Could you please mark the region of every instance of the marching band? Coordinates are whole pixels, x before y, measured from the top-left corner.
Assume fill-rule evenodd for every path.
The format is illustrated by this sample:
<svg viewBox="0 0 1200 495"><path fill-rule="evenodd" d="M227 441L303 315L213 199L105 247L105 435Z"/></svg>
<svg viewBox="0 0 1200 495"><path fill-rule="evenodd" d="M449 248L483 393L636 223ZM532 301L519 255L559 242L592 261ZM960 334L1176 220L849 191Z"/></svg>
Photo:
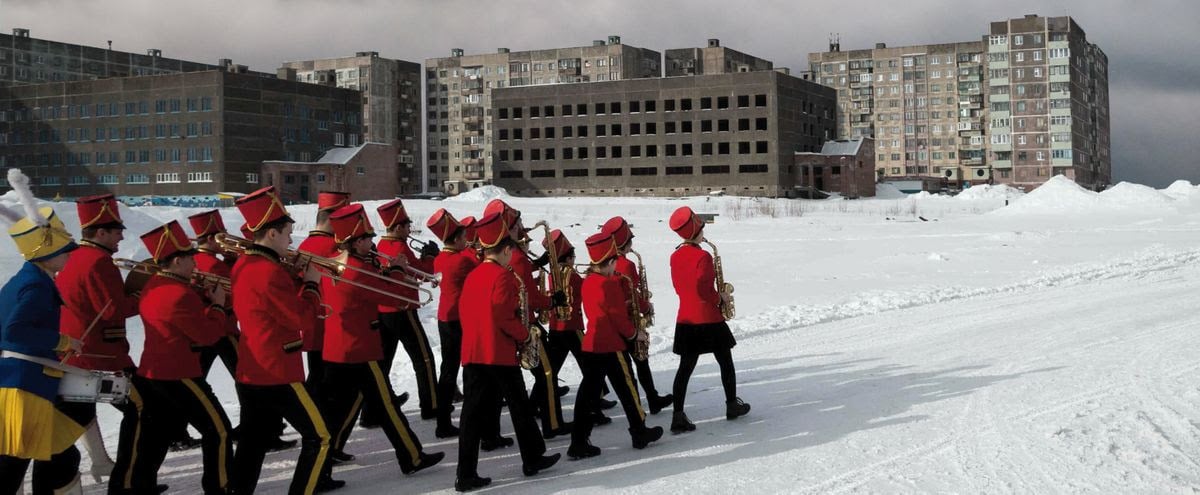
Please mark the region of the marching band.
<svg viewBox="0 0 1200 495"><path fill-rule="evenodd" d="M479 452L511 447L514 441L500 434L501 408L508 407L525 477L555 466L561 454L547 455L546 439L569 435L568 459L579 460L602 454L589 440L594 427L612 422L602 411L621 403L633 447L641 450L663 437L664 427L646 424L648 417L672 406L671 433L696 430L684 411L688 382L701 354L713 354L720 369L728 420L748 414L750 406L738 398L731 349L737 344L726 322L733 314L732 284L725 283L719 255L704 235L704 222L687 206L672 213L668 226L684 240L670 257L671 279L680 301L672 350L681 357L671 392L662 396L655 387L648 353L654 310L640 253L633 250L633 228L622 216L610 219L584 243L588 264L576 265L575 247L564 233L539 220L527 229L520 211L496 198L477 217L458 218L439 208L424 224L443 246L412 237L412 221L399 198L377 208L385 234L378 240L365 208L343 192L321 191L315 228L295 250L291 246L294 221L273 187L262 188L235 201L245 221L240 236L229 235L216 209L187 217L195 237L189 238L177 220L139 236L151 256L143 261L113 259L126 229L112 195L78 199L81 239L77 244L50 208L38 209L19 171L10 171L9 180L26 206L23 214L0 207L0 217L27 262L0 293L0 493L17 493L32 462L34 493L78 493L80 453L73 444L82 438L96 481L108 476L108 494L162 493L157 474L173 442L188 443L187 425L199 430L203 469L200 486L185 489L207 493L253 494L267 452L296 446L280 438L284 421L300 434L299 451L288 493L309 494L341 488L346 482L333 478L333 465L355 460L344 448L353 426L380 429L389 440L402 474L410 475L438 464L446 453L425 451L401 408L409 394L395 392L388 376L398 348L403 345L415 376L420 419L436 421L436 438L459 438L455 489L468 492L492 483L478 471ZM241 407L236 429L205 378L217 358L231 371ZM95 421L97 403L112 403L122 416L115 459L110 461ZM573 421L564 421L559 373L570 354L584 377L576 389ZM144 320L145 340L139 363L131 359L124 320L137 314ZM435 356L416 310L435 303L441 355ZM542 255L532 254L530 232L541 233ZM533 388L527 388L522 368L532 374ZM457 426L452 418L458 401L461 408Z"/></svg>

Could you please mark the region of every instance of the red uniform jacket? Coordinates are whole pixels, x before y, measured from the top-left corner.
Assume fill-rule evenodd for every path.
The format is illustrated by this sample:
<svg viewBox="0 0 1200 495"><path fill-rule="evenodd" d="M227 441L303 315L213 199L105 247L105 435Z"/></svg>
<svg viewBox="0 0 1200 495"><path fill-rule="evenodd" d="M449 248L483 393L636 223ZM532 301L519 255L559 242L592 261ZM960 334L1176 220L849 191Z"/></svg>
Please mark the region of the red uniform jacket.
<svg viewBox="0 0 1200 495"><path fill-rule="evenodd" d="M479 263L472 250L455 251L445 247L435 259L433 265L434 272L441 274L440 289L437 317L440 322L460 321L459 302L464 282L469 274Z"/></svg>
<svg viewBox="0 0 1200 495"><path fill-rule="evenodd" d="M418 258L404 240L385 236L381 238L377 245L377 250L382 254L394 258L402 255L411 267L431 274L434 269L434 260L430 258ZM416 308L416 305L404 302L399 302L394 299L389 299L389 302L378 307L378 313L392 313ZM393 285L399 288L396 292L405 297L415 300L419 299L417 289ZM400 278L400 272L395 275Z"/></svg>
<svg viewBox="0 0 1200 495"><path fill-rule="evenodd" d="M206 250L198 250L195 256L196 267L196 271L210 274L222 277L229 278L231 274L231 264L219 259L216 254ZM226 334L235 338L238 336L238 328L236 318L231 314L226 314L225 323Z"/></svg>
<svg viewBox="0 0 1200 495"><path fill-rule="evenodd" d="M557 311L549 311L549 326L552 331L573 331L582 330L584 326L582 307L581 287L583 283L583 278L577 273L573 271L570 274L570 287L564 290L569 294L570 303L572 308L570 320L559 320L557 316ZM561 289L555 285L554 290Z"/></svg>
<svg viewBox="0 0 1200 495"><path fill-rule="evenodd" d="M129 344L125 334L125 320L138 314L138 299L125 296L123 279L119 270L114 264L111 251L106 248L84 241L79 248L72 252L63 270L56 276L55 281L63 300L63 310L61 314L60 333L82 341L82 356L74 355L67 360L67 364L86 369L109 371L116 371L134 366L129 354ZM83 336L89 326L107 303L108 307L87 336Z"/></svg>
<svg viewBox="0 0 1200 495"><path fill-rule="evenodd" d="M258 385L276 385L303 382L305 378L302 357L297 351L301 350L304 334L313 333L318 311L323 311L319 294L313 285L302 286L280 263L278 255L270 248L254 246L238 259L232 271L233 290L232 294L233 308L241 323L241 337L237 346L239 359L235 378L237 382Z"/></svg>
<svg viewBox="0 0 1200 495"><path fill-rule="evenodd" d="M145 342L137 374L146 378L161 380L177 380L202 376L198 347L212 345L225 335L226 314L222 307L206 304L201 296L186 281L167 275L158 275L150 278L142 292L140 310L145 330Z"/></svg>
<svg viewBox="0 0 1200 495"><path fill-rule="evenodd" d="M628 277L630 283L625 283L622 278L622 286L627 290L626 295L627 300L631 300L633 292L637 290L637 287L640 282L640 276L636 264L625 256L618 256L616 264L616 273ZM650 303L646 300L639 300L639 308L642 313L646 313L650 311Z"/></svg>
<svg viewBox="0 0 1200 495"><path fill-rule="evenodd" d="M715 284L715 274L712 256L696 244L684 243L670 257L672 280L676 292L680 300L677 323L700 324L721 322L725 320L719 308L720 300Z"/></svg>
<svg viewBox="0 0 1200 495"><path fill-rule="evenodd" d="M528 338L528 327L518 319L519 296L516 278L504 267L493 261L485 261L470 273L463 286L459 307L463 330L461 359L463 364L484 364L518 366L517 346Z"/></svg>
<svg viewBox="0 0 1200 495"><path fill-rule="evenodd" d="M624 298L625 291L621 286L623 282L617 275L607 276L591 273L584 280L581 287L584 311L587 317L587 325L582 347L585 352L600 353L620 352L626 350L626 340L634 337L634 328L630 319L628 303Z"/></svg>
<svg viewBox="0 0 1200 495"><path fill-rule="evenodd" d="M326 258L334 258L340 254L332 235L326 232L314 230L309 232L309 236L297 247L298 251ZM307 351L321 351L323 344L324 324L317 318L311 323L315 331L305 332L302 350ZM328 278L322 278L320 285L320 292L322 296L328 289L330 281ZM317 312L313 314L321 316L322 312Z"/></svg>
<svg viewBox="0 0 1200 495"><path fill-rule="evenodd" d="M342 282L332 281L325 287L324 300L333 310L325 322L323 360L338 363L361 363L380 360L384 357L379 331L371 325L378 318L377 306L394 302L393 298ZM347 280L389 292L395 292L397 286L354 270L346 270L342 276ZM347 266L378 272L378 267L370 260L350 255L347 259Z"/></svg>
<svg viewBox="0 0 1200 495"><path fill-rule="evenodd" d="M552 303L551 299L541 292L534 280L534 269L532 263L524 253L514 249L510 266L513 272L517 274L523 280L531 312L541 311L550 308Z"/></svg>

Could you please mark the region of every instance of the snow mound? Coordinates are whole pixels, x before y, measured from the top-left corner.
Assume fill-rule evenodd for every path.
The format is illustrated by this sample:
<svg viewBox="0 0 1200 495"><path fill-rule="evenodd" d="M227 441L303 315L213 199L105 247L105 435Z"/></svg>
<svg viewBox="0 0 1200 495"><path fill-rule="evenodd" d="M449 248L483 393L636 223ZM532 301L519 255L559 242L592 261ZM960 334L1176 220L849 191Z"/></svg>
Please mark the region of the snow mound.
<svg viewBox="0 0 1200 495"><path fill-rule="evenodd" d="M920 191L920 192L907 195L907 198L912 199L926 199L938 196L927 191Z"/></svg>
<svg viewBox="0 0 1200 495"><path fill-rule="evenodd" d="M943 255L942 253L932 252L928 255L927 260L932 261L948 261L948 258Z"/></svg>
<svg viewBox="0 0 1200 495"><path fill-rule="evenodd" d="M1200 190L1200 186L1195 186L1186 180L1177 180L1169 186L1161 191L1164 194L1173 198L1178 199L1186 198Z"/></svg>
<svg viewBox="0 0 1200 495"><path fill-rule="evenodd" d="M1025 193L1017 189L1004 184L992 185L985 184L969 187L954 197L960 200L1014 200L1025 195Z"/></svg>
<svg viewBox="0 0 1200 495"><path fill-rule="evenodd" d="M1031 192L1019 198L1006 207L995 211L1001 214L1036 214L1079 213L1093 210L1101 204L1099 194L1081 187L1072 180L1062 175L1052 177L1042 185Z"/></svg>
<svg viewBox="0 0 1200 495"><path fill-rule="evenodd" d="M446 199L446 201L483 202L498 198L503 199L511 197L504 188L492 185L485 185L472 190Z"/></svg>
<svg viewBox="0 0 1200 495"><path fill-rule="evenodd" d="M908 195L900 191L895 185L886 183L876 184L876 194L875 199L906 199Z"/></svg>
<svg viewBox="0 0 1200 495"><path fill-rule="evenodd" d="M1172 197L1148 186L1126 182L1122 182L1100 193L1099 197L1106 206L1131 208L1131 209L1154 208L1161 208L1170 207L1174 201Z"/></svg>

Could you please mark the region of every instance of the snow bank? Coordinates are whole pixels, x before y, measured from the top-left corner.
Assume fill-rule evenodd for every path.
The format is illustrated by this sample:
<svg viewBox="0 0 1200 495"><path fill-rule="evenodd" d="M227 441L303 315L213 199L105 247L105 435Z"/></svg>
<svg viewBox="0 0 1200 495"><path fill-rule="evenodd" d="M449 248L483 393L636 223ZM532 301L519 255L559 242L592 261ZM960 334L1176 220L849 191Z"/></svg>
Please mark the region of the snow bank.
<svg viewBox="0 0 1200 495"><path fill-rule="evenodd" d="M992 185L984 184L970 187L964 190L954 197L955 199L967 201L972 200L1014 200L1025 195L1025 193L1017 189L1004 184Z"/></svg>
<svg viewBox="0 0 1200 495"><path fill-rule="evenodd" d="M878 183L876 186L876 194L875 199L904 199L908 197L908 195L900 191L895 185L887 183Z"/></svg>
<svg viewBox="0 0 1200 495"><path fill-rule="evenodd" d="M1195 186L1186 180L1177 180L1160 192L1175 199L1183 199L1199 191L1200 191L1200 186Z"/></svg>
<svg viewBox="0 0 1200 495"><path fill-rule="evenodd" d="M476 202L488 201L498 198L505 199L511 197L505 189L497 186L490 185L486 185L458 195L447 198L446 201L453 201Z"/></svg>
<svg viewBox="0 0 1200 495"><path fill-rule="evenodd" d="M1106 206L1117 207L1124 207L1132 209L1159 208L1164 208L1172 206L1174 198L1148 186L1126 182L1122 182L1098 194L1101 200Z"/></svg>
<svg viewBox="0 0 1200 495"><path fill-rule="evenodd" d="M1064 176L1059 175L1051 178L1040 187L1014 201L1010 205L994 212L998 214L1048 214L1083 213L1095 210L1101 203L1099 194L1081 187L1072 180Z"/></svg>

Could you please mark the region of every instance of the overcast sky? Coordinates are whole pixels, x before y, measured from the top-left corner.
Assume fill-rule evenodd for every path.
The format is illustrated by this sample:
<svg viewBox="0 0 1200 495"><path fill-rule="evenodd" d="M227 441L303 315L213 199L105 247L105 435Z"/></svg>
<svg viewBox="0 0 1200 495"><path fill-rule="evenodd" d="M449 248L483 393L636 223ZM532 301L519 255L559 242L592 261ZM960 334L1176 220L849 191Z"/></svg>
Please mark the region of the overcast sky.
<svg viewBox="0 0 1200 495"><path fill-rule="evenodd" d="M723 45L768 59L797 71L805 68L807 52L826 50L830 32L840 33L843 50L870 48L877 42L899 45L976 40L987 32L989 23L1032 13L1048 16L1071 15L1109 58L1114 181L1126 180L1162 187L1179 178L1200 182L1200 61L1200 1L1046 0L973 1L969 0L861 0L854 2L783 0L609 0L471 0L332 0L227 0L0 0L0 29L29 28L33 37L96 46L112 40L114 49L137 52L159 47L165 56L211 63L226 57L257 70L271 72L283 61L352 55L356 51L379 51L381 56L423 62L426 58L448 56L451 48L463 48L468 53L493 52L498 46L515 50L586 45L615 33L626 44L658 50L705 45L707 38L720 38Z"/></svg>

